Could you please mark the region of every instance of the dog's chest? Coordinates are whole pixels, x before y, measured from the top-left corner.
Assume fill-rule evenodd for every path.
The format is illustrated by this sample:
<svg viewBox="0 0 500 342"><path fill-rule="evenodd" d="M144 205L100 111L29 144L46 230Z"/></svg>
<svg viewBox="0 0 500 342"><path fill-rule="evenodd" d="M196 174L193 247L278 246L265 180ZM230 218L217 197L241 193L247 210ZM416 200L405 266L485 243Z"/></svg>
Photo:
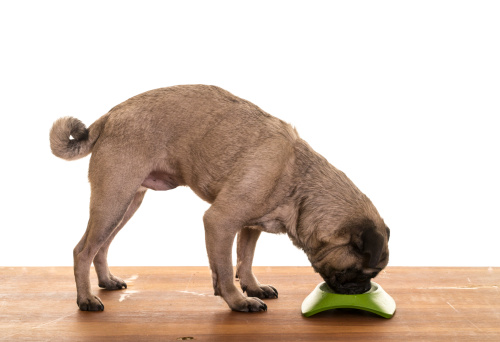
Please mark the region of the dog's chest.
<svg viewBox="0 0 500 342"><path fill-rule="evenodd" d="M270 233L279 234L286 233L286 229L284 223L276 219L275 220L271 220L263 222L260 222L257 224L260 228L260 230Z"/></svg>

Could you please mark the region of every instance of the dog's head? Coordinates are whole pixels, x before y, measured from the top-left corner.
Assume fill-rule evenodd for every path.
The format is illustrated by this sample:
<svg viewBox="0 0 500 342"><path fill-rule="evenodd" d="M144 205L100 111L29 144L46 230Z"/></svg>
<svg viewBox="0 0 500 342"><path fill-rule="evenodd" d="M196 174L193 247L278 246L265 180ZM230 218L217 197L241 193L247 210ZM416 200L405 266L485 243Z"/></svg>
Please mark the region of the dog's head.
<svg viewBox="0 0 500 342"><path fill-rule="evenodd" d="M388 245L390 230L382 223L377 226L372 220L364 219L365 220L348 222L344 224L330 236L322 238L321 244L308 254L314 270L320 274L331 289L338 293L347 294L359 294L370 290L370 280L376 276L387 265L389 256Z"/></svg>

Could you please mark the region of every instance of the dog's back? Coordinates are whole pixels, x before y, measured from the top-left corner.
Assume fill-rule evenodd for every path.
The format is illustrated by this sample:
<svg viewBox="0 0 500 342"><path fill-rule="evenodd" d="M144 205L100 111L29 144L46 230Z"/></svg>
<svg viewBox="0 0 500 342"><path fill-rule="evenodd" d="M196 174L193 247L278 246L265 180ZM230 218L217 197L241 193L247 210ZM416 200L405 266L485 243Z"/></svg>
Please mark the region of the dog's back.
<svg viewBox="0 0 500 342"><path fill-rule="evenodd" d="M167 175L168 181L176 185L188 185L203 199L212 202L235 168L263 168L276 166L276 155L290 157L287 151L291 150L298 134L290 125L270 115L255 105L215 86L197 85L183 85L152 90L133 97L116 106L87 129L78 119L67 117L56 121L51 132L51 144L54 154L68 160L78 159L92 152L89 174L91 178L95 169L102 169L104 165L128 164L134 168L143 167L145 176L153 172L162 172Z"/></svg>

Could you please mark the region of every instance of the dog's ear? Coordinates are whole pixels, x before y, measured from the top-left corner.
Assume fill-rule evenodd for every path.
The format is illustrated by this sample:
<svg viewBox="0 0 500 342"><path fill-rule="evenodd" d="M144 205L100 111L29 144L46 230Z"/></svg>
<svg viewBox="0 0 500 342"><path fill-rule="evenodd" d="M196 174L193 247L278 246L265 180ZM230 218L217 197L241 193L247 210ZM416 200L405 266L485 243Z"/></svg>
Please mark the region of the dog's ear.
<svg viewBox="0 0 500 342"><path fill-rule="evenodd" d="M351 222L344 227L348 230L352 232L351 239L351 244L359 254L365 257L367 261L364 267L371 268L375 268L377 265L383 252L385 239L383 235L377 231L375 223L372 220L366 219L364 220Z"/></svg>
<svg viewBox="0 0 500 342"><path fill-rule="evenodd" d="M362 243L362 253L368 257L368 262L367 266L370 268L375 268L377 265L380 259L384 245L384 237L373 227L366 227L362 233L361 237Z"/></svg>

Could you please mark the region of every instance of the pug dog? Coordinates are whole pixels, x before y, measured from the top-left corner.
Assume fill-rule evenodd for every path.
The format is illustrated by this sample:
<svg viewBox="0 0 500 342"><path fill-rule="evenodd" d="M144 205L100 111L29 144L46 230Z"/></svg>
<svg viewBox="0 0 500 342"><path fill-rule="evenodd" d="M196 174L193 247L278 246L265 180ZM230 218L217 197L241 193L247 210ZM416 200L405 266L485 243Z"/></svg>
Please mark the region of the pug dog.
<svg viewBox="0 0 500 342"><path fill-rule="evenodd" d="M108 248L115 237L140 206L147 190L164 191L187 185L200 197L212 205L203 216L206 244L215 295L221 295L232 310L250 312L268 310L262 299L278 298L278 291L272 286L259 283L252 271L252 263L256 244L261 232L286 233L294 244L306 253L314 269L335 292L347 294L363 293L370 288L370 282L388 263L389 230L373 204L351 181L344 173L337 169L300 138L295 128L251 103L215 86L199 85L182 85L148 91L117 105L88 127L76 118L64 117L55 121L50 132L50 147L55 156L68 160L80 159L91 153L88 176L91 187L90 214L86 231L74 250L74 272L77 290L77 304L82 311L104 311L103 302L92 293L89 277L90 267L93 261L101 289L116 290L128 287L122 279L111 274L107 262ZM242 291L235 287L232 264L232 247L237 234L237 261L236 272Z"/></svg>

